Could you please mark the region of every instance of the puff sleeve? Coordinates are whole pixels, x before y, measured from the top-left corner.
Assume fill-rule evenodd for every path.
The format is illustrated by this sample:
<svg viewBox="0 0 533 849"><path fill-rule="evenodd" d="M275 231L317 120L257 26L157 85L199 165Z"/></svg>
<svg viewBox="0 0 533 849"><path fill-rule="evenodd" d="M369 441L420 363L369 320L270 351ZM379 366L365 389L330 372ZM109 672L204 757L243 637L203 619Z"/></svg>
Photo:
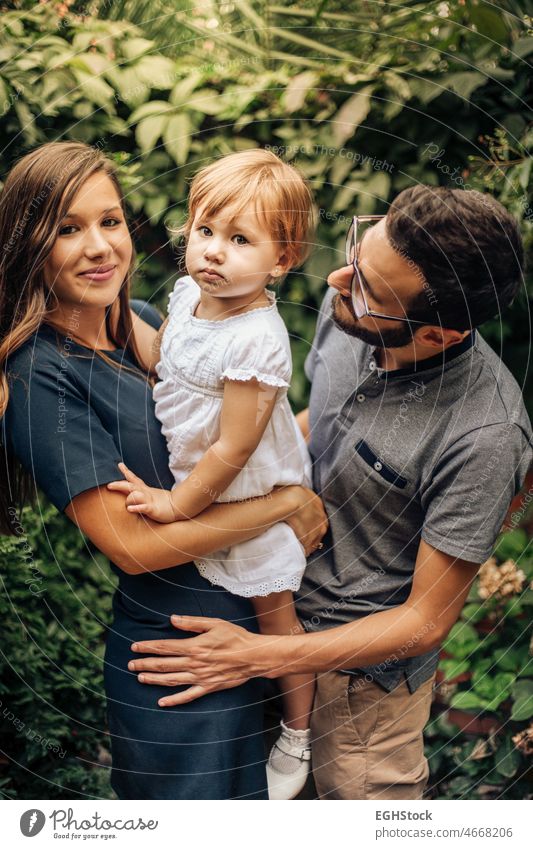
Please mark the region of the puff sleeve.
<svg viewBox="0 0 533 849"><path fill-rule="evenodd" d="M290 384L292 369L289 341L286 331L277 333L269 329L256 329L255 332L239 333L227 347L223 361L223 370L220 376L222 380L243 381L256 380L260 383L271 387L288 388Z"/></svg>

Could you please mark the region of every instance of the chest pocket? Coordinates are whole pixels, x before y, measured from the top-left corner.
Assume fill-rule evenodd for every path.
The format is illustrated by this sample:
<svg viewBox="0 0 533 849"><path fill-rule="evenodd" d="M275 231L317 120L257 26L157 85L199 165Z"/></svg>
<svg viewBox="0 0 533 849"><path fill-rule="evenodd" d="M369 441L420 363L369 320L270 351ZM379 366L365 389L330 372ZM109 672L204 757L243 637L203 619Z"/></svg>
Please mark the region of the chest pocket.
<svg viewBox="0 0 533 849"><path fill-rule="evenodd" d="M388 464L385 463L364 440L360 440L354 445L355 450L364 461L387 482L403 490L408 485L408 480L402 476Z"/></svg>

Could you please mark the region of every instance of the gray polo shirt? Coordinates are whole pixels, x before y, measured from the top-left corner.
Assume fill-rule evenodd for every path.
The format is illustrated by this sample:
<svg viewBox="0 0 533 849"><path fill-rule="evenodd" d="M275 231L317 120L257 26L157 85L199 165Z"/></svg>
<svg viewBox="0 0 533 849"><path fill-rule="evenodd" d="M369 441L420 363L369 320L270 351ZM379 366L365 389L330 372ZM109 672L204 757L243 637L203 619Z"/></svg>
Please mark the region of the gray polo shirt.
<svg viewBox="0 0 533 849"><path fill-rule="evenodd" d="M312 383L309 411L315 490L323 497L330 523L324 549L311 556L297 598L297 608L307 630L313 631L340 625L401 604L409 597L420 538L446 554L479 564L489 557L513 496L519 491L533 456L530 424L517 383L497 355L476 331L444 353L404 369L389 372L377 367L373 347L340 331L331 320L331 303L334 292L329 290L322 305L313 346L306 362L306 372ZM417 657L384 659L384 663L362 669L389 691L405 676L411 693L434 673L438 659L437 650Z"/></svg>

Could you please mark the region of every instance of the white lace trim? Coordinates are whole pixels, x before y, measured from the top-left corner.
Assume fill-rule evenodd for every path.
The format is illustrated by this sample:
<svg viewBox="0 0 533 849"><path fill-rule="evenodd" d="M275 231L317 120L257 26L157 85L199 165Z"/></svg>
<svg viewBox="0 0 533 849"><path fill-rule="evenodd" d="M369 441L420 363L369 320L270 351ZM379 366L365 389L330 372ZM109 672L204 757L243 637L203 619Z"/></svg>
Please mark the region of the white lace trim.
<svg viewBox="0 0 533 849"><path fill-rule="evenodd" d="M208 561L195 561L195 565L202 576L211 583L217 586L221 586L233 594L239 596L248 598L260 596L267 596L273 593L289 590L295 592L300 588L301 580L301 575L286 576L255 584L243 584L231 581L225 576L221 576L211 565Z"/></svg>
<svg viewBox="0 0 533 849"><path fill-rule="evenodd" d="M280 388L287 388L291 385L282 378L275 375L269 375L255 370L232 368L228 368L221 375L221 380L248 381L255 379L261 383Z"/></svg>

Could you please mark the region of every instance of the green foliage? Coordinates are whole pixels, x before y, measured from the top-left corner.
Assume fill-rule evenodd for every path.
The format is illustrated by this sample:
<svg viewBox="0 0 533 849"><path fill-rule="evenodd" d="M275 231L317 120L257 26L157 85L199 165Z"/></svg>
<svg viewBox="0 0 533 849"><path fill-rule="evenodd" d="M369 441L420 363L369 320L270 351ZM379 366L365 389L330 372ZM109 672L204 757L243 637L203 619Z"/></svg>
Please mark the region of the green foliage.
<svg viewBox="0 0 533 849"><path fill-rule="evenodd" d="M470 712L475 718L493 718L496 731L489 733L476 732L475 740L464 740L447 712L435 717L427 728L426 741L432 776L433 794L436 798L519 798L532 790L527 785L527 759L515 744L518 733L533 729L533 661L532 618L533 592L528 588L533 578L533 545L521 528L501 535L495 550L496 559L500 564L512 558L525 575L523 592L506 597L495 595L484 601L479 598L480 578L474 584L460 619L452 628L443 646L444 658L440 661L439 670L443 677L439 697L449 708Z"/></svg>
<svg viewBox="0 0 533 849"><path fill-rule="evenodd" d="M531 253L531 87L526 59L533 51L533 42L517 3L441 3L367 4L317 3L272 5L244 0L230 4L204 3L193 8L166 3L126 2L112 5L103 0L92 7L101 17L89 17L84 3L30 5L4 14L0 50L0 101L3 105L2 172L25 150L49 139L79 138L117 155L128 182L128 196L145 256L140 267L139 294L158 293L175 272L176 262L165 226L183 221L188 180L198 167L215 156L242 148L268 145L299 166L313 186L320 215L315 251L301 273L292 273L281 288L282 312L292 334L296 377L290 394L297 409L306 404L308 387L300 369L310 344L327 274L339 261L350 214L383 212L394 195L415 181L491 189L522 220L527 247ZM528 299L533 290L532 277L509 315L487 325L488 340L497 346L504 339L503 357L523 384L529 341ZM530 388L526 401L533 410Z"/></svg>
<svg viewBox="0 0 533 849"><path fill-rule="evenodd" d="M21 0L4 5L0 35L0 174L29 149L52 139L79 139L104 149L117 159L140 247L136 294L163 303L177 264L168 229L184 221L188 181L195 170L213 157L246 147L269 146L302 169L315 191L319 223L314 253L303 269L290 275L280 289L281 309L293 339L294 378L290 396L296 408L306 405L308 389L303 370L328 272L342 261L345 234L351 214L384 212L394 195L416 181L492 191L520 219L528 257L532 251L531 106L531 23L521 2L459 2L351 3L303 0L299 5L240 0L225 4L146 0L47 2ZM6 633L0 697L10 719L1 716L2 749L16 764L0 782L1 791L9 798L108 796L107 770L93 766L105 741L101 665L101 633L110 616L111 578L102 558L90 555L69 523L47 508L41 518L25 512L23 522L36 572L22 562L21 541L0 540L0 556L4 587L1 612ZM447 680L470 675L469 681L450 685L455 705L511 715L516 729L530 720L532 671L526 635L532 592L498 605L472 596L445 646L449 656L440 664ZM436 791L457 799L465 795L524 794L523 761L507 731L493 739L465 742L442 715L429 728L431 764ZM488 322L483 331L524 386L529 358L532 278L529 270L523 292L501 321ZM515 558L531 580L531 555L522 531L502 537L497 559ZM32 576L43 581L42 596L26 582ZM488 634L480 630L489 613L497 615ZM533 413L533 387L528 386L525 399Z"/></svg>
<svg viewBox="0 0 533 849"><path fill-rule="evenodd" d="M108 746L105 725L105 701L102 678L103 632L111 617L111 599L115 584L105 557L89 550L78 530L52 507L47 506L40 515L26 508L20 520L20 537L0 538L0 573L2 577L0 612L3 628L2 652L0 662L0 750L3 754L0 770L1 792L7 798L31 798L112 797L106 765L98 765Z"/></svg>

